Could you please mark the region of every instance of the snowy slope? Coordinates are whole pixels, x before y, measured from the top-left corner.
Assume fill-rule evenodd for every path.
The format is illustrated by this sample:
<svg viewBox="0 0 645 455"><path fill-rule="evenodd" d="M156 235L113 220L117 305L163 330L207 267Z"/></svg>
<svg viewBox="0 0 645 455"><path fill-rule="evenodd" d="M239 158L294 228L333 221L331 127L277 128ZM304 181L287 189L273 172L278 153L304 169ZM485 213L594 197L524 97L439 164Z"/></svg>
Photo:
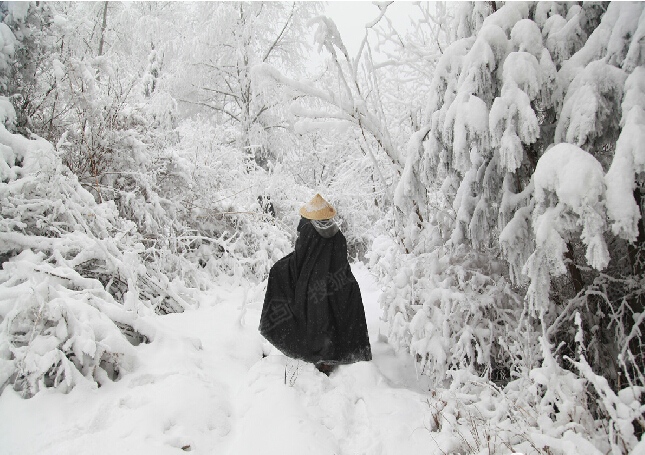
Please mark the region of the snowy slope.
<svg viewBox="0 0 645 455"><path fill-rule="evenodd" d="M309 364L289 360L266 344L257 331L264 290L263 286L252 288L219 288L204 296L199 309L150 319L157 331L151 344L137 346L140 360L134 371L118 382L94 389L77 385L67 396L47 389L28 400L23 400L9 387L0 397L0 450L3 455L54 454L175 454L184 451L207 454L396 454L439 453L438 443L445 451L455 436L429 431L433 426L432 400L417 381L411 356L397 356L387 344L379 341L378 289L368 271L360 264L353 269L362 290L374 356L374 361L341 367L328 378Z"/></svg>

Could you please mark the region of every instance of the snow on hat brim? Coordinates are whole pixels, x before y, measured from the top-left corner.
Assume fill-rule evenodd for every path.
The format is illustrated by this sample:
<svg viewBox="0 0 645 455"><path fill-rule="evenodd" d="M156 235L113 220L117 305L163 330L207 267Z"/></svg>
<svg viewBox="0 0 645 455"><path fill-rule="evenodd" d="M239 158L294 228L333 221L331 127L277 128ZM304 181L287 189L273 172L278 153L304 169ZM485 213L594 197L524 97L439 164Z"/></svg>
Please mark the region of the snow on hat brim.
<svg viewBox="0 0 645 455"><path fill-rule="evenodd" d="M333 218L336 214L336 210L325 200L324 200L320 194L316 194L313 199L302 207L299 212L302 217L312 220L324 220Z"/></svg>

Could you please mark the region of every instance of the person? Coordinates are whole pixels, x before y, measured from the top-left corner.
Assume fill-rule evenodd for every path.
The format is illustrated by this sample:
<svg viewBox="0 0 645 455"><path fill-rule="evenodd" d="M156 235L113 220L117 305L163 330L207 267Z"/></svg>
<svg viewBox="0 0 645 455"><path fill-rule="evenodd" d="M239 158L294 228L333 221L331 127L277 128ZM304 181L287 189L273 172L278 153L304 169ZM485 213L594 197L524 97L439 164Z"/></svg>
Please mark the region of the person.
<svg viewBox="0 0 645 455"><path fill-rule="evenodd" d="M294 251L276 262L270 271L260 322L260 332L270 343L287 356L313 363L319 370L328 375L337 365L371 360L372 356L360 289L348 263L346 240L334 219L337 211L317 193L312 200L300 209L301 218L297 228L298 234Z"/></svg>

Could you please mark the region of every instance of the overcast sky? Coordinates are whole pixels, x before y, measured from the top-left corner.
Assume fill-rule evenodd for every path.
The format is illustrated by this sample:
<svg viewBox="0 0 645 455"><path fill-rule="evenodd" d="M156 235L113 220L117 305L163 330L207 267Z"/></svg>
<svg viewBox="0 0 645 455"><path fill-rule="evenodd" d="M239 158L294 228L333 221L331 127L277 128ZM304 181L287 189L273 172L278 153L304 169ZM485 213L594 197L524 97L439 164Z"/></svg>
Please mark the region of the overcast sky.
<svg viewBox="0 0 645 455"><path fill-rule="evenodd" d="M327 9L325 14L334 20L338 28L342 38L351 56L355 56L365 32L364 26L378 17L380 10L372 1L332 1L328 3ZM389 6L386 14L393 22L395 26L400 31L409 25L409 16L413 10L414 2L397 1Z"/></svg>

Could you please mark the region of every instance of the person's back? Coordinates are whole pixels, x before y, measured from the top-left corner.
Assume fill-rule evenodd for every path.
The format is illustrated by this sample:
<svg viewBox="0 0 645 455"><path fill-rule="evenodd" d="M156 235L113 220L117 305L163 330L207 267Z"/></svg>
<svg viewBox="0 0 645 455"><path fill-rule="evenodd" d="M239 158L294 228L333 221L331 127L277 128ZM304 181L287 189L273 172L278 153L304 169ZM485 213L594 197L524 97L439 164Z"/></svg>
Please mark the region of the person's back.
<svg viewBox="0 0 645 455"><path fill-rule="evenodd" d="M333 365L372 359L360 290L348 264L346 239L333 220L336 212L320 195L316 195L312 201L300 210L302 217L298 226L298 237L294 251L273 266L270 273L260 325L261 334L286 355L314 363L322 371L328 373Z"/></svg>

